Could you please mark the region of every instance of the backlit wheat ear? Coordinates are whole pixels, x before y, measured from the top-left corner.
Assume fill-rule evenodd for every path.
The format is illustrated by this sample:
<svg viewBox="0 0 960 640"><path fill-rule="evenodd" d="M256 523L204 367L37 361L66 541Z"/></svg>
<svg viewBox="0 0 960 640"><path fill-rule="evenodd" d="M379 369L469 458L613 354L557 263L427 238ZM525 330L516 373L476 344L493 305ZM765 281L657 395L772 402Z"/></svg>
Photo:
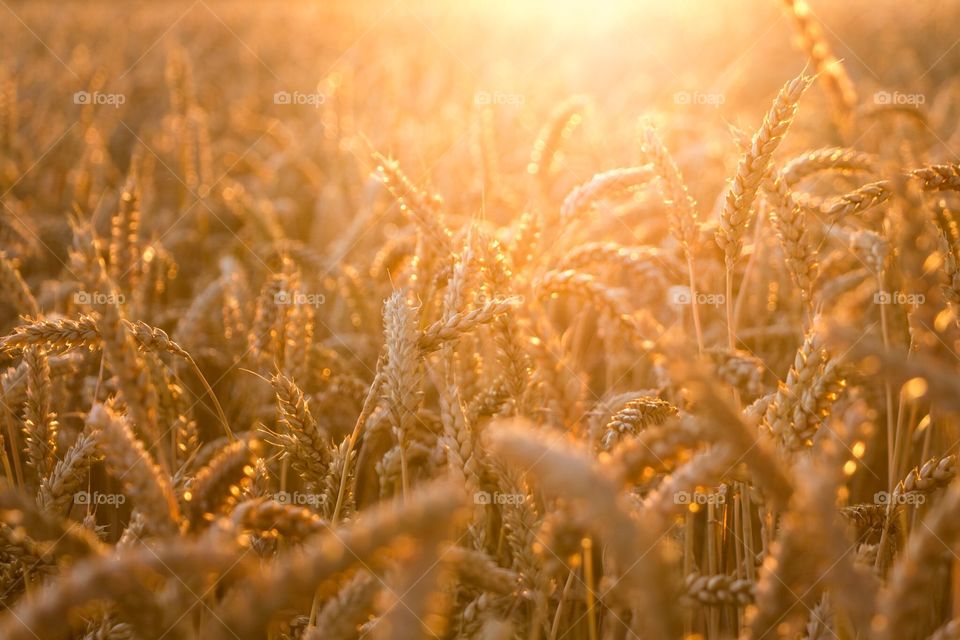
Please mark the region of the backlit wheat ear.
<svg viewBox="0 0 960 640"><path fill-rule="evenodd" d="M100 432L91 428L81 433L48 475L41 482L37 498L37 502L41 509L49 513L59 513L74 500L74 494L85 485L90 468L99 457Z"/></svg>
<svg viewBox="0 0 960 640"><path fill-rule="evenodd" d="M829 98L834 116L843 131L849 124L849 119L858 102L856 90L842 62L836 58L806 0L784 0L786 12L793 18L797 31L797 43L810 58Z"/></svg>
<svg viewBox="0 0 960 640"><path fill-rule="evenodd" d="M797 204L788 186L789 182L785 168L774 181L769 191L769 196L774 204L771 217L778 235L788 269L802 295L808 302L812 303L815 282L819 273L818 252L809 227L806 213L802 207Z"/></svg>
<svg viewBox="0 0 960 640"><path fill-rule="evenodd" d="M343 587L337 595L329 601L319 613L316 626L306 631L304 636L305 640L348 640L356 636L358 627L369 618L375 599L382 588L381 581L366 570L361 570L356 573Z"/></svg>
<svg viewBox="0 0 960 640"><path fill-rule="evenodd" d="M650 161L659 180L660 190L667 205L670 218L671 232L689 250L695 250L698 237L698 221L697 204L689 194L682 175L671 155L652 126L646 126L642 132L643 151Z"/></svg>
<svg viewBox="0 0 960 640"><path fill-rule="evenodd" d="M116 558L87 560L66 579L39 590L36 597L19 603L16 614L5 619L0 627L0 635L11 640L35 640L37 636L52 640L69 637L71 628L79 622L77 612L91 602L99 600L121 602L134 607L138 597L146 599L158 583L181 576L198 575L203 572L224 574L228 572L241 573L243 565L237 562L237 552L204 542L190 542L156 548L143 548L122 554Z"/></svg>
<svg viewBox="0 0 960 640"><path fill-rule="evenodd" d="M242 636L259 634L273 615L283 607L295 602L308 604L316 586L329 595L336 592L336 582L331 579L338 573L362 562L369 571L389 564L389 550L392 545L416 539L421 535L436 532L438 523L455 523L463 512L464 496L455 488L445 484L433 483L412 493L403 505L385 503L368 511L350 524L318 539L299 553L290 553L279 559L267 570L253 578L252 588L235 592L225 602L221 615L228 615L232 631ZM216 631L216 625L211 625L211 638L233 637L225 630Z"/></svg>
<svg viewBox="0 0 960 640"><path fill-rule="evenodd" d="M586 98L580 96L573 96L556 106L542 127L534 144L527 167L528 173L537 178L542 194L548 195L552 181L553 165L558 152L564 139L569 138L575 128L581 123L587 104Z"/></svg>
<svg viewBox="0 0 960 640"><path fill-rule="evenodd" d="M749 226L749 214L758 190L766 176L774 153L790 126L797 110L797 102L813 80L809 76L801 75L784 85L754 136L749 150L741 157L736 174L726 194L716 238L716 242L723 251L726 264L729 269L739 258L742 245Z"/></svg>
<svg viewBox="0 0 960 640"><path fill-rule="evenodd" d="M409 478L407 470L405 449L409 432L413 425L419 402L420 360L416 310L407 304L402 292L397 291L383 305L386 358L384 369L384 396L391 425L399 442L402 471L402 484L405 494L409 487Z"/></svg>
<svg viewBox="0 0 960 640"><path fill-rule="evenodd" d="M36 347L25 351L24 357L27 367L27 398L24 411L25 420L24 429L28 464L33 468L40 479L46 478L53 470L56 459L56 442L59 427L56 416L52 410L52 393L49 364L46 355Z"/></svg>
<svg viewBox="0 0 960 640"><path fill-rule="evenodd" d="M181 522L180 511L169 480L152 460L143 445L133 433L127 420L103 405L98 404L91 409L87 424L103 432L102 443L109 470L123 485L148 517L149 525L159 533L177 532Z"/></svg>
<svg viewBox="0 0 960 640"><path fill-rule="evenodd" d="M223 508L224 504L236 498L240 493L242 484L248 481L254 470L250 463L260 450L260 442L254 439L247 441L235 441L224 448L209 464L199 471L193 479L188 490L183 495L185 514L193 526L213 520Z"/></svg>
<svg viewBox="0 0 960 640"><path fill-rule="evenodd" d="M450 243L450 233L444 226L441 218L442 200L437 196L431 195L415 186L400 168L399 163L375 152L373 158L377 165L378 176L399 204L402 212L410 216L425 234L440 247L447 248Z"/></svg>
<svg viewBox="0 0 960 640"><path fill-rule="evenodd" d="M780 175L788 187L793 188L801 181L822 172L829 172L833 174L865 173L876 175L879 169L879 159L876 155L850 148L838 147L826 147L803 153L787 162L783 166Z"/></svg>
<svg viewBox="0 0 960 640"><path fill-rule="evenodd" d="M589 181L577 187L567 195L562 204L560 212L562 222L568 224L576 218L586 213L596 203L606 199L622 198L651 180L655 176L649 166L615 169L594 175Z"/></svg>
<svg viewBox="0 0 960 640"><path fill-rule="evenodd" d="M280 448L284 456L290 459L291 465L306 483L312 486L317 485L325 475L329 459L326 441L327 437L321 430L310 409L309 404L302 391L293 381L281 374L277 374L272 380L277 402L279 422L282 428L276 432L267 430L268 440Z"/></svg>
<svg viewBox="0 0 960 640"><path fill-rule="evenodd" d="M910 539L901 557L894 565L889 576L888 587L881 595L879 605L879 615L875 620L873 632L880 638L888 640L913 636L922 629L923 619L921 612L927 604L924 586L937 567L942 563L943 544L949 546L955 543L960 532L956 518L952 517L960 506L960 484L953 483L938 503L934 505Z"/></svg>
<svg viewBox="0 0 960 640"><path fill-rule="evenodd" d="M650 612L644 623L652 637L672 638L679 630L679 621L669 615L653 615L652 611L663 611L679 592L678 585L671 584L670 575L656 547L655 538L630 517L619 496L619 491L612 474L594 467L586 454L556 443L551 443L527 429L520 429L522 423L502 424L492 432L492 444L497 455L530 469L545 489L578 499L589 514L597 533L604 541L622 573L620 579L635 595L644 610ZM639 562L633 561L638 546L649 550L646 560ZM641 586L655 581L662 586L656 590L645 589Z"/></svg>

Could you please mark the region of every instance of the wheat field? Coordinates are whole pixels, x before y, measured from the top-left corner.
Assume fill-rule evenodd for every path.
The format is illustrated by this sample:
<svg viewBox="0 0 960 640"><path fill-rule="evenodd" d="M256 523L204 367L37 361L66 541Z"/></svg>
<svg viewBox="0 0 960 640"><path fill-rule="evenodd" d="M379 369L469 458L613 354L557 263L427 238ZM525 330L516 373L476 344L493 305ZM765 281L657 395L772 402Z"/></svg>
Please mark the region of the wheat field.
<svg viewBox="0 0 960 640"><path fill-rule="evenodd" d="M0 2L0 640L476 639L481 640L960 640L960 167L960 1L844 0L513 1L371 0L316 2Z"/></svg>

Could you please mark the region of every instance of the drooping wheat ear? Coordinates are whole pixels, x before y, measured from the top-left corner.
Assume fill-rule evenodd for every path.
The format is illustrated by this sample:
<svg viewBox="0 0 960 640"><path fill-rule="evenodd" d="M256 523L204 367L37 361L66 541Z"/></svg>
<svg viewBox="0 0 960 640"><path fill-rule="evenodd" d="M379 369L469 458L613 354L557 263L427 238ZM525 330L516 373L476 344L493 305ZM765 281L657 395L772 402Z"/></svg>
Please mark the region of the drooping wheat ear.
<svg viewBox="0 0 960 640"><path fill-rule="evenodd" d="M861 173L876 174L879 169L879 158L874 154L845 147L826 147L803 153L785 163L780 172L780 177L785 181L787 186L792 188L805 179L821 172L826 172L842 174Z"/></svg>
<svg viewBox="0 0 960 640"><path fill-rule="evenodd" d="M819 205L818 210L820 214L832 221L839 221L845 217L861 213L888 200L893 197L894 191L892 183L886 179L864 185L846 194L832 198ZM907 177L915 181L921 190L931 192L960 190L960 164L942 164L922 167L908 172Z"/></svg>
<svg viewBox="0 0 960 640"><path fill-rule="evenodd" d="M802 74L784 85L754 136L750 148L741 157L736 174L727 191L716 236L717 245L724 251L725 261L729 269L737 261L750 223L749 214L758 190L766 177L774 153L790 126L796 113L798 101L812 81L811 77Z"/></svg>
<svg viewBox="0 0 960 640"><path fill-rule="evenodd" d="M332 595L339 589L339 581L332 580L337 574L362 562L367 570L374 571L388 563L390 547L399 544L407 546L424 535L458 524L467 513L464 508L465 498L459 489L445 482L436 481L418 487L403 504L388 501L365 511L348 525L328 534L322 534L299 553L288 553L251 578L249 588L235 591L225 602L219 613L223 619L230 620L232 631L242 637L261 637L272 616L287 606L308 606L318 584L320 594ZM220 624L211 625L211 638L232 638Z"/></svg>
<svg viewBox="0 0 960 640"><path fill-rule="evenodd" d="M544 298L562 295L582 297L589 301L592 305L608 314L631 339L638 343L644 343L646 339L644 332L635 318L624 310L620 301L613 290L602 283L592 275L571 270L563 271L551 270L544 274L533 283L534 290Z"/></svg>
<svg viewBox="0 0 960 640"><path fill-rule="evenodd" d="M716 376L721 380L751 399L763 394L763 374L765 367L762 360L746 351L740 350L718 349L709 349L707 354L716 368Z"/></svg>
<svg viewBox="0 0 960 640"><path fill-rule="evenodd" d="M812 230L808 224L805 210L795 202L794 198L788 187L789 183L784 170L774 181L772 187L768 190L768 194L774 205L770 213L783 253L787 268L803 297L808 303L812 303L814 286L819 273L818 252L812 236Z"/></svg>
<svg viewBox="0 0 960 640"><path fill-rule="evenodd" d="M786 12L793 18L797 31L797 43L811 60L829 98L834 115L842 129L845 126L857 105L858 99L854 85L841 61L836 58L809 6L805 0L784 0Z"/></svg>
<svg viewBox="0 0 960 640"><path fill-rule="evenodd" d="M62 459L58 461L50 474L42 480L37 497L37 502L41 510L47 513L61 513L74 499L74 494L84 486L90 468L99 458L100 432L93 429L86 429L78 435L72 446L67 450Z"/></svg>
<svg viewBox="0 0 960 640"><path fill-rule="evenodd" d="M87 421L90 428L99 429L103 434L101 444L103 448L108 469L124 486L129 496L137 502L137 507L146 514L148 526L160 533L174 533L178 531L181 519L179 507L169 479L155 464L141 442L134 434L126 418L118 415L102 404L96 404L91 409Z"/></svg>
<svg viewBox="0 0 960 640"><path fill-rule="evenodd" d="M516 421L490 426L491 444L496 455L531 471L545 491L576 500L584 511L585 519L604 542L620 573L620 581L642 613L643 627L651 637L679 637L681 627L673 605L680 594L680 585L675 583L669 563L657 543L656 532L648 529L630 515L630 511L619 491L616 476L606 469L593 465L590 454L548 440L527 423ZM659 588L651 589L650 584L658 584Z"/></svg>
<svg viewBox="0 0 960 640"><path fill-rule="evenodd" d="M603 200L609 200L623 198L649 182L654 176L651 164L643 166L613 169L605 172L596 174L588 181L576 187L565 198L560 208L561 222L567 224L586 213L597 203Z"/></svg>
<svg viewBox="0 0 960 640"><path fill-rule="evenodd" d="M764 438L752 422L746 422L743 415L725 398L721 396L721 387L703 366L681 362L671 365L670 374L672 379L687 386L690 398L697 408L706 432L713 440L730 444L733 449L734 459L741 460L747 465L755 482L767 492L771 501L781 506L786 506L794 490L793 482L786 472L784 464L768 438Z"/></svg>
<svg viewBox="0 0 960 640"><path fill-rule="evenodd" d="M335 597L331 598L318 614L315 627L309 629L304 633L303 640L350 640L357 637L359 625L368 620L374 605L375 600L382 587L381 581L366 570L360 570L342 587Z"/></svg>
<svg viewBox="0 0 960 640"><path fill-rule="evenodd" d="M467 311L462 311L442 320L438 320L425 329L418 342L421 351L425 354L435 351L444 343L455 340L480 325L489 323L499 316L518 306L520 299L514 297L487 301L483 306Z"/></svg>
<svg viewBox="0 0 960 640"><path fill-rule="evenodd" d="M528 173L537 179L543 196L549 194L554 169L553 165L563 140L570 137L572 133L581 122L588 103L587 99L581 96L572 96L556 106L542 127L534 144L527 168Z"/></svg>
<svg viewBox="0 0 960 640"><path fill-rule="evenodd" d="M55 414L52 409L52 394L49 363L46 355L38 348L30 348L24 354L24 359L27 365L27 396L24 409L24 430L27 464L34 469L39 480L47 477L52 471L56 462L56 442L59 426Z"/></svg>
<svg viewBox="0 0 960 640"><path fill-rule="evenodd" d="M25 323L15 327L14 332L0 339L0 350L7 351L23 349L30 347L42 347L49 353L61 353L77 348L90 347L99 343L100 335L96 325L96 318L89 315L82 315L76 320L61 318L52 318L30 319Z"/></svg>
<svg viewBox="0 0 960 640"><path fill-rule="evenodd" d="M223 448L208 465L201 469L191 481L188 489L183 492L184 510L191 524L195 527L204 522L210 522L221 513L229 502L241 494L242 484L249 481L254 472L252 461L260 452L260 442L255 439L235 441Z"/></svg>
<svg viewBox="0 0 960 640"><path fill-rule="evenodd" d="M90 530L57 516L44 513L27 493L8 488L0 491L0 513L4 514L3 526L5 534L12 534L12 538L8 537L3 542L17 544L22 539L29 545L35 545L33 549L45 558L56 559L62 556L71 556L75 558L107 555L107 549Z"/></svg>
<svg viewBox="0 0 960 640"><path fill-rule="evenodd" d="M944 549L951 549L960 535L960 521L955 517L960 505L960 483L954 482L928 513L921 526L916 527L908 539L906 547L891 569L887 589L880 595L873 632L880 640L891 640L912 637L923 631L923 625L929 605L929 583L938 572L943 560Z"/></svg>
<svg viewBox="0 0 960 640"><path fill-rule="evenodd" d="M894 491L895 496L911 494L928 495L939 489L948 486L957 475L957 463L956 456L952 454L942 456L932 458L923 464L913 468L904 479L899 482Z"/></svg>
<svg viewBox="0 0 960 640"><path fill-rule="evenodd" d="M157 598L157 585L181 576L192 581L192 576L205 575L242 574L251 568L249 563L238 559L236 548L224 548L207 540L194 541L178 540L174 543L155 547L140 547L124 551L115 557L93 558L79 562L67 576L37 591L36 597L22 599L17 605L15 615L5 618L0 625L0 637L10 640L36 640L37 636L49 640L58 640L69 637L73 627L83 620L80 616L69 615L96 601L108 601L123 606L124 617L137 615L136 607L152 607ZM203 593L208 586L198 592Z"/></svg>
<svg viewBox="0 0 960 640"><path fill-rule="evenodd" d="M865 184L850 192L828 200L820 205L817 209L820 215L831 222L838 222L849 216L859 214L890 199L893 193L887 180Z"/></svg>
<svg viewBox="0 0 960 640"><path fill-rule="evenodd" d="M715 487L729 478L736 470L738 460L729 444L719 443L695 454L687 461L675 468L671 473L644 501L644 513L657 520L659 526L665 531L672 521L672 516L682 513L688 509L689 502L684 502L684 497L694 495L704 488Z"/></svg>
<svg viewBox="0 0 960 640"><path fill-rule="evenodd" d="M416 186L401 169L398 162L384 156L378 152L373 152L373 160L377 164L376 174L399 204L401 212L410 217L421 231L441 248L450 248L450 233L443 224L442 217L443 201L439 196L430 194Z"/></svg>
<svg viewBox="0 0 960 640"><path fill-rule="evenodd" d="M908 173L911 177L919 181L921 188L925 191L956 191L960 190L960 164L942 164L926 166L916 169Z"/></svg>
<svg viewBox="0 0 960 640"><path fill-rule="evenodd" d="M7 255L4 251L0 250L0 290L18 312L34 317L40 314L40 310L38 304L26 283L23 279L17 266Z"/></svg>
<svg viewBox="0 0 960 640"><path fill-rule="evenodd" d="M463 583L485 591L503 595L514 593L520 582L520 578L518 574L497 564L491 556L483 552L456 546L452 546L446 550L444 557L453 565Z"/></svg>
<svg viewBox="0 0 960 640"><path fill-rule="evenodd" d="M577 246L563 255L556 265L557 271L576 270L589 270L588 267L610 267L623 269L646 281L664 281L663 270L679 269L679 264L670 256L656 247L643 245L627 246L614 242L588 242Z"/></svg>
<svg viewBox="0 0 960 640"><path fill-rule="evenodd" d="M156 352L167 352L185 358L189 358L189 354L178 344L171 339L164 330L148 325L144 322L139 320L134 322L128 322L127 325L133 337L137 342L140 347L147 351Z"/></svg>
<svg viewBox="0 0 960 640"><path fill-rule="evenodd" d="M607 423L600 439L600 448L605 451L610 451L617 443L626 438L636 435L649 426L663 424L669 417L678 415L678 409L669 402L653 396L644 396L630 401L621 409L614 414Z"/></svg>
<svg viewBox="0 0 960 640"><path fill-rule="evenodd" d="M391 426L397 438L400 449L402 480L405 494L409 487L405 453L406 440L415 419L420 402L421 358L419 352L419 335L417 329L417 310L406 303L403 291L396 291L386 302L383 310L386 357L384 368L384 395Z"/></svg>
<svg viewBox="0 0 960 640"><path fill-rule="evenodd" d="M51 353L64 353L76 348L91 348L102 343L97 317L83 314L76 320L62 318L33 320L17 326L13 333L0 339L0 351L27 348L31 346L41 347ZM166 352L184 359L191 367L210 398L227 435L232 439L233 435L218 399L204 376L190 354L174 341L161 329L148 325L142 321L131 322L123 319L122 324L127 329L139 348L151 353Z"/></svg>
<svg viewBox="0 0 960 640"><path fill-rule="evenodd" d="M643 130L642 150L653 166L654 171L659 180L660 191L667 207L671 233L689 251L695 251L699 235L697 204L689 193L682 175L672 156L660 138L655 128L647 125Z"/></svg>
<svg viewBox="0 0 960 640"><path fill-rule="evenodd" d="M624 439L612 452L612 462L623 484L631 482L641 483L651 480L658 473L671 471L680 462L686 459L691 455L690 451L700 443L704 435L703 427L693 416L685 415L678 421L668 421L660 426L648 426L633 438Z"/></svg>
<svg viewBox="0 0 960 640"><path fill-rule="evenodd" d="M754 602L755 596L755 584L751 581L723 574L717 575L702 575L698 573L691 573L686 576L684 583L684 595L685 601L692 604L710 606L746 606Z"/></svg>
<svg viewBox="0 0 960 640"><path fill-rule="evenodd" d="M272 379L278 410L278 419L281 429L276 432L267 430L268 441L281 449L285 457L289 458L292 467L309 486L317 486L325 476L329 462L328 435L321 430L309 407L309 402L294 381L281 374L277 374Z"/></svg>
<svg viewBox="0 0 960 640"><path fill-rule="evenodd" d="M296 542L325 531L329 528L329 524L313 512L306 508L283 504L267 498L256 498L238 504L232 511L230 519L237 532L249 531L280 536L289 541Z"/></svg>

